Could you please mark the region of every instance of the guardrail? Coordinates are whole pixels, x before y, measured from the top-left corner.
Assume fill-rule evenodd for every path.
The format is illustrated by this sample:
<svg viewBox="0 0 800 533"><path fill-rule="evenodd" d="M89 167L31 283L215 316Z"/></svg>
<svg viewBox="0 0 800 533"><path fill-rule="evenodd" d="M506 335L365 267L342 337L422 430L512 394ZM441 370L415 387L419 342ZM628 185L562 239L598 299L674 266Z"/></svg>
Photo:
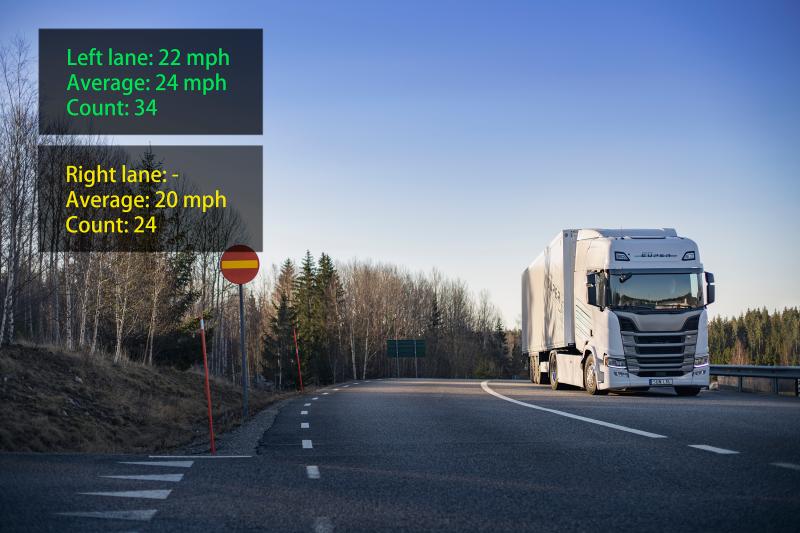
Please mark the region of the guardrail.
<svg viewBox="0 0 800 533"><path fill-rule="evenodd" d="M777 394L779 393L778 382L779 379L795 379L794 396L800 395L800 366L779 366L757 365L710 365L710 374L713 376L738 377L738 390L742 393L743 378L747 377L754 378L769 378L773 380L773 391Z"/></svg>

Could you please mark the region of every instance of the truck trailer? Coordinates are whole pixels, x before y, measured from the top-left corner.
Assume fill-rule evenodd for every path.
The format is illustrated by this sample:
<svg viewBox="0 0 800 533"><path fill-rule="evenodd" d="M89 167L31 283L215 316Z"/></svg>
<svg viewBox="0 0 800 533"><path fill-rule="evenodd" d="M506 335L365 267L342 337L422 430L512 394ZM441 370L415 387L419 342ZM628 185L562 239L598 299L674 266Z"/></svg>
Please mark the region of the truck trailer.
<svg viewBox="0 0 800 533"><path fill-rule="evenodd" d="M678 235L674 229L568 229L561 231L522 274L522 349L530 364L530 377L533 384L548 383L554 391L568 385L584 388L590 395L603 394L611 390L646 390L652 387L673 387L678 395L696 395L710 381L706 306L715 300L714 276L703 268L696 242Z"/></svg>

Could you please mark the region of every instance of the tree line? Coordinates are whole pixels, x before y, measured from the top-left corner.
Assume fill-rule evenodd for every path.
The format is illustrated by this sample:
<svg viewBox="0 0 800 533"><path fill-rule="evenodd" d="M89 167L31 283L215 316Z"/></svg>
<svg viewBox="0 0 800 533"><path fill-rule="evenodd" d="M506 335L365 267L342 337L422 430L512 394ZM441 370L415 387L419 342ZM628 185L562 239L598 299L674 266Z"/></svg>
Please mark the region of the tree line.
<svg viewBox="0 0 800 533"><path fill-rule="evenodd" d="M219 272L220 253L201 250L221 249L221 243L246 242L246 229L232 211L196 216L187 212L159 213L160 239L169 240L169 252L117 251L64 251L65 233L57 218L60 181L63 163L78 158L108 167L130 162L126 156L102 140L60 135L38 136L35 66L25 42L17 41L0 50L0 346L24 340L78 352L88 357L107 357L120 364L132 361L149 365L164 364L186 369L200 360L199 318L206 318L210 371L234 381L240 380L237 294ZM308 382L323 383L349 378L410 373L413 362L401 359L399 368L385 356L387 338L424 338L428 347L426 358L418 363L419 375L445 377L509 376L521 372L517 333L507 331L486 292L475 297L462 281L445 279L441 274L411 274L396 266L359 261L338 265L324 252L317 260L309 253L297 264L288 259L246 287L247 343L251 376L262 376L283 389L297 385L294 339L296 333L302 370ZM159 169L158 149L154 147L132 162L139 168ZM146 249L165 249L163 241L147 243ZM40 144L52 145L58 149L40 153Z"/></svg>
<svg viewBox="0 0 800 533"><path fill-rule="evenodd" d="M463 281L446 279L438 272L412 274L394 265L354 260L339 267L323 252L317 260L308 252L298 265L288 259L283 262L272 283L268 324L263 339L262 357L265 375L280 387L293 386L297 379L297 347L304 377L318 383L382 376L412 377L416 374L427 377L508 377L524 373L518 333L506 330L499 313L484 291L476 299ZM395 359L387 356L387 339L420 339L426 342L426 356L414 362L413 358Z"/></svg>
<svg viewBox="0 0 800 533"><path fill-rule="evenodd" d="M800 309L793 307L771 313L765 308L747 311L736 317L716 317L709 322L709 348L713 363L743 365L800 365Z"/></svg>

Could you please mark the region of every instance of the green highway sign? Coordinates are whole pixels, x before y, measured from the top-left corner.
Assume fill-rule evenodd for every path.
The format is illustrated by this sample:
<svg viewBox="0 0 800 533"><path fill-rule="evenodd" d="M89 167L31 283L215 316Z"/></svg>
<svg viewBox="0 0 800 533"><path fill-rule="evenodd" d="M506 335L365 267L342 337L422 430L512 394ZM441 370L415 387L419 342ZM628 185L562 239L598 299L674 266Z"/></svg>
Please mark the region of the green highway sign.
<svg viewBox="0 0 800 533"><path fill-rule="evenodd" d="M389 339L387 342L387 356L392 358L397 357L401 358L406 357L412 358L417 357L425 357L425 339Z"/></svg>

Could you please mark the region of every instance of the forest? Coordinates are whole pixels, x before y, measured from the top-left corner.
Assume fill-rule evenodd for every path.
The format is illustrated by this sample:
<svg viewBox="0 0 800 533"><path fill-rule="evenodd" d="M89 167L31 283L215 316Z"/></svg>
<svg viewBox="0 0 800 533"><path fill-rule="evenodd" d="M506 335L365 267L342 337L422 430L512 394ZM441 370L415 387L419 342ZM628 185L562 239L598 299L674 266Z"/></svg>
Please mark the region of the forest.
<svg viewBox="0 0 800 533"><path fill-rule="evenodd" d="M758 365L780 365L787 366L800 365L800 308L794 307L771 313L765 308L758 310L748 310L737 317L716 317L709 322L709 348L713 364Z"/></svg>

